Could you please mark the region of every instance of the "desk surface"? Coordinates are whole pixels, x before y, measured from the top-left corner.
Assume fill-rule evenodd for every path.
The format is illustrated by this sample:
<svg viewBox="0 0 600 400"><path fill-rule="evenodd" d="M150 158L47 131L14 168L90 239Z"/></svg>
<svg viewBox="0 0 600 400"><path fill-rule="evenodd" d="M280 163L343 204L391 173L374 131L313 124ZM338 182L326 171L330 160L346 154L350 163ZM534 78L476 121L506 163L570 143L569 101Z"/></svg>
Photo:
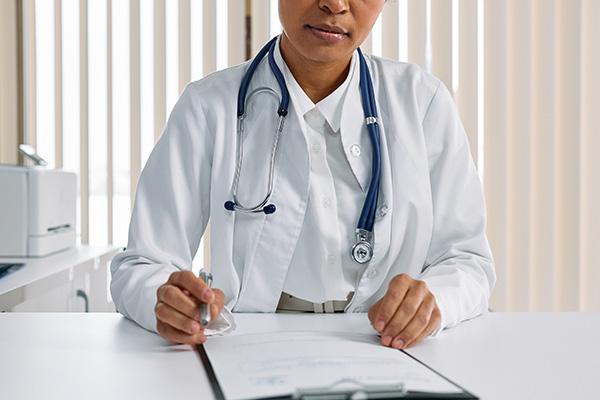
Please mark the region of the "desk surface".
<svg viewBox="0 0 600 400"><path fill-rule="evenodd" d="M0 320L0 397L25 399L44 398L75 398L96 399L115 398L138 399L192 398L211 399L212 394L198 355L191 346L172 344L145 330L116 313L68 313L62 314L2 313ZM445 331L436 338L427 339L408 352L484 400L505 399L532 399L597 398L597 391L594 386L600 370L600 313L495 313L488 314ZM351 330L361 332L372 332L365 314L305 315L273 314L235 314L239 333L290 330Z"/></svg>

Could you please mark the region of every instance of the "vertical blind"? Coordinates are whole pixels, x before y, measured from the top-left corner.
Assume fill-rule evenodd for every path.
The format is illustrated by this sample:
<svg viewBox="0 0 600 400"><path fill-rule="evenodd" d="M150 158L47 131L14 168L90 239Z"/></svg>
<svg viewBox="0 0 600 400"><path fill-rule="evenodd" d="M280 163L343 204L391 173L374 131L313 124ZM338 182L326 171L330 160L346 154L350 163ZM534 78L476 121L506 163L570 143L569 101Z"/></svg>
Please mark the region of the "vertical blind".
<svg viewBox="0 0 600 400"><path fill-rule="evenodd" d="M399 0L387 3L371 35L362 46L363 50L384 57L416 63L440 78L453 93L470 142L472 154L484 183L488 216L488 235L496 260L498 281L489 306L500 311L600 310L600 267L593 256L600 239L600 86L600 2L595 0ZM52 165L76 171L80 178L80 231L82 243L125 245L127 226L138 177L155 141L160 135L170 111L183 87L190 81L252 57L269 38L280 32L276 0L24 0L25 116L26 137ZM201 250L196 259L208 264L209 253Z"/></svg>
<svg viewBox="0 0 600 400"><path fill-rule="evenodd" d="M497 263L498 282L491 305L500 310L538 310L543 311L600 310L600 268L594 260L594 247L600 243L600 213L599 209L600 167L597 154L600 149L600 86L598 76L600 69L600 2L592 0L521 0L517 1L486 1L484 8L484 153L485 164L484 184L488 209L488 234Z"/></svg>
<svg viewBox="0 0 600 400"><path fill-rule="evenodd" d="M19 82L23 82L20 73L18 37L18 7L15 3L0 1L0 163L17 164L17 149L19 138L19 116L22 109L19 105Z"/></svg>

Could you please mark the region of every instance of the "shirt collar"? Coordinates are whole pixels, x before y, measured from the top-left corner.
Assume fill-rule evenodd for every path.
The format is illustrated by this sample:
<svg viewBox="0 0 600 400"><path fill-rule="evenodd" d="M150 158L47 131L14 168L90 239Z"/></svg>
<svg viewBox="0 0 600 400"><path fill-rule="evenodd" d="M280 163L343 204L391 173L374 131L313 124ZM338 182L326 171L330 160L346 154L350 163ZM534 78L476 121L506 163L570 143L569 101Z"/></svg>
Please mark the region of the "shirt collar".
<svg viewBox="0 0 600 400"><path fill-rule="evenodd" d="M326 120L335 133L340 129L343 106L348 88L352 84L358 80L357 55L356 50L353 54L348 75L342 84L328 96L315 105L299 85L295 79L281 55L279 44L281 39L278 40L274 56L277 64L283 67L282 70L286 84L291 95L296 101L295 105L300 114L304 116L308 112L316 107Z"/></svg>
<svg viewBox="0 0 600 400"><path fill-rule="evenodd" d="M342 112L349 86L355 83L358 78L357 74L358 68L356 67L357 61L357 54L356 50L353 54L348 75L342 84L332 93L317 104L317 107L328 122L333 131L336 132L340 129Z"/></svg>

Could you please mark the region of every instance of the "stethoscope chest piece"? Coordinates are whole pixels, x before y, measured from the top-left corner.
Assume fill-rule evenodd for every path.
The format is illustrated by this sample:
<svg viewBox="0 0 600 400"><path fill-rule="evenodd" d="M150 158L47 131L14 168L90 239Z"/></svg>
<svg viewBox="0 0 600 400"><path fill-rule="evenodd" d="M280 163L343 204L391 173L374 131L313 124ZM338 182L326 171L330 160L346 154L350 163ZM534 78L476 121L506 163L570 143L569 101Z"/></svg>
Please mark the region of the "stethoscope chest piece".
<svg viewBox="0 0 600 400"><path fill-rule="evenodd" d="M354 261L360 264L368 263L371 259L373 254L373 249L369 241L371 232L361 229L356 229L357 237L357 242L353 246L351 250L351 256Z"/></svg>

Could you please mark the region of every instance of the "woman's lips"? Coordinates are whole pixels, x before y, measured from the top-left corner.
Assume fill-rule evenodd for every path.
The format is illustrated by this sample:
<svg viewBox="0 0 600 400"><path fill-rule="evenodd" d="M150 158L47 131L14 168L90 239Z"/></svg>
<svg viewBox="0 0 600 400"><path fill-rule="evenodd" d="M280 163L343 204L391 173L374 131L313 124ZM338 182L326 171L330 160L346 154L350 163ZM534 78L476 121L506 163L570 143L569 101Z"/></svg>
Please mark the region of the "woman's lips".
<svg viewBox="0 0 600 400"><path fill-rule="evenodd" d="M316 25L314 26L308 25L308 27L315 36L320 39L329 42L337 42L343 39L346 35L343 29L338 27L321 24L322 25Z"/></svg>

